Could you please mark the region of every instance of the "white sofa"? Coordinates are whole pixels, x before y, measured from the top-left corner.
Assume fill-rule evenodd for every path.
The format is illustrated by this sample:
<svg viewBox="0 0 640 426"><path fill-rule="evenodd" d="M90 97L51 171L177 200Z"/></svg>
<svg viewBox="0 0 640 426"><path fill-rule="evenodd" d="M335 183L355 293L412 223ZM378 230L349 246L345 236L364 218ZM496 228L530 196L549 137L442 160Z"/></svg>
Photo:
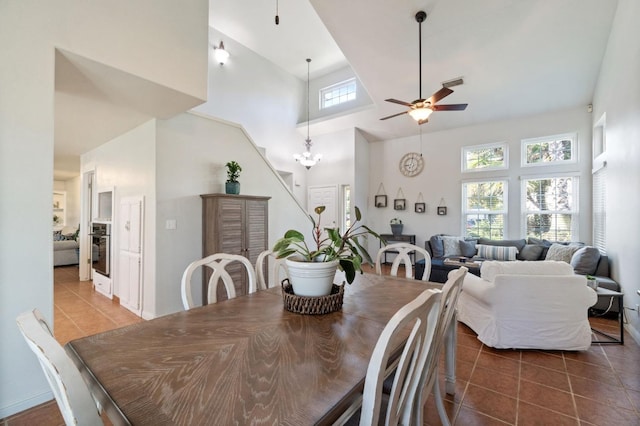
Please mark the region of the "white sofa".
<svg viewBox="0 0 640 426"><path fill-rule="evenodd" d="M542 349L553 350L587 350L591 344L591 331L587 316L588 308L595 304L597 300L596 292L587 286L585 276L575 274L570 264L559 261L484 261L481 267L480 277L470 274L466 275L458 304L458 320L467 325L478 334L478 339L488 346L496 348Z"/></svg>

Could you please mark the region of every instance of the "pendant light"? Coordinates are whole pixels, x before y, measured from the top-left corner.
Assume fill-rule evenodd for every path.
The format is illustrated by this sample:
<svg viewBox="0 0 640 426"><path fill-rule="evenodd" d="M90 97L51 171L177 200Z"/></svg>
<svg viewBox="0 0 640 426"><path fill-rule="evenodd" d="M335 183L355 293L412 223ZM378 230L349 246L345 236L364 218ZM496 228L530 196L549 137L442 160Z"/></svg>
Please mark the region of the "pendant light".
<svg viewBox="0 0 640 426"><path fill-rule="evenodd" d="M309 117L310 93L310 85L309 70L311 59L307 58L306 60L308 65L307 78L307 137L305 141L305 146L306 150L301 154L294 154L294 159L302 165L308 169L317 164L322 158L322 154L317 154L313 155L311 152L311 148L312 144L309 134L310 116Z"/></svg>

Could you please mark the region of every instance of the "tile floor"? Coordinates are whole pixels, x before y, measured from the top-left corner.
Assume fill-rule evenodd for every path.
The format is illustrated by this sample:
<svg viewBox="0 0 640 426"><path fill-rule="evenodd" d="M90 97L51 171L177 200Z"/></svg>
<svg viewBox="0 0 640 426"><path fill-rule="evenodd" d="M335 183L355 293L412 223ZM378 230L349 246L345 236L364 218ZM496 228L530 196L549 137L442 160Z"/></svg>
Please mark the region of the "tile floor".
<svg viewBox="0 0 640 426"><path fill-rule="evenodd" d="M625 345L594 345L586 352L497 350L482 345L468 327L459 323L456 394L445 398L445 406L454 425L640 425L640 348L629 335L625 335ZM73 339L142 320L117 304L92 291L90 283L77 281L77 267L60 267L55 269L54 316L56 338L63 344ZM0 421L0 426L35 425L63 425L63 420L53 401ZM432 398L425 407L425 425L440 425ZM614 319L591 318L598 328L616 334L617 324Z"/></svg>

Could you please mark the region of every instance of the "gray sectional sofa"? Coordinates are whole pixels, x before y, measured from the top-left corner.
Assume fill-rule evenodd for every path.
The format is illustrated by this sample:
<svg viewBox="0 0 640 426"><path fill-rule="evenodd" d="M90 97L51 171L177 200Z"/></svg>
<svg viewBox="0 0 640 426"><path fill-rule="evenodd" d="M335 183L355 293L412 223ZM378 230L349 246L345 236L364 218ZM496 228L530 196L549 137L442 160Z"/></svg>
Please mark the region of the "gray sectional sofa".
<svg viewBox="0 0 640 426"><path fill-rule="evenodd" d="M73 240L64 240L60 241L53 241L53 260L54 266L77 265L79 262L78 258L79 258L78 250L79 246L77 241Z"/></svg>
<svg viewBox="0 0 640 426"><path fill-rule="evenodd" d="M475 259L484 260L488 259L477 256L479 252L497 255L493 260L563 260L571 264L577 274L595 276L600 287L620 292L620 285L609 277L609 258L605 255L601 255L598 250L580 243L561 243L533 238L512 240L493 240L485 238L469 239L439 234L433 236L425 242L425 249L431 254L431 270L430 281L445 283L450 270L459 268L459 264L447 264L446 259ZM593 310L617 312L616 302L610 308L608 299L602 297L592 308ZM417 279L421 278L424 272L424 260L418 260L415 266L415 275ZM480 276L480 267L468 266L470 273ZM456 250L456 240L458 245Z"/></svg>

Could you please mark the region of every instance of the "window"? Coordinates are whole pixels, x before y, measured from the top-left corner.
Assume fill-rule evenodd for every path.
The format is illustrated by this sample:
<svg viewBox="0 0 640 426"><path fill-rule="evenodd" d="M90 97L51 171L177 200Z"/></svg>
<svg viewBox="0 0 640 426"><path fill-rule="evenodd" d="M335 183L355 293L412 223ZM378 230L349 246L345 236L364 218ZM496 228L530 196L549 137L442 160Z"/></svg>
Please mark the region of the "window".
<svg viewBox="0 0 640 426"><path fill-rule="evenodd" d="M574 133L531 139L526 139L522 141L522 166L536 166L567 163L575 163L577 160L576 143L577 135Z"/></svg>
<svg viewBox="0 0 640 426"><path fill-rule="evenodd" d="M508 148L506 143L491 144L465 147L462 150L462 172L493 170L508 168Z"/></svg>
<svg viewBox="0 0 640 426"><path fill-rule="evenodd" d="M320 109L328 108L340 104L356 99L356 83L355 78L351 78L351 79L338 83L320 90Z"/></svg>
<svg viewBox="0 0 640 426"><path fill-rule="evenodd" d="M526 236L545 239L553 241L570 241L578 237L577 229L578 225L578 180L577 176L557 176L545 178L524 179L522 193L525 198L523 202L523 220Z"/></svg>
<svg viewBox="0 0 640 426"><path fill-rule="evenodd" d="M507 213L507 180L501 180L499 181L467 182L463 184L463 208L464 232L466 237L482 237L500 240L504 238Z"/></svg>
<svg viewBox="0 0 640 426"><path fill-rule="evenodd" d="M603 114L596 124L593 128L592 139L593 137L593 159L606 152L606 114Z"/></svg>
<svg viewBox="0 0 640 426"><path fill-rule="evenodd" d="M593 196L592 200L593 228L593 246L599 249L602 254L606 254L606 168L606 163L592 174L592 186Z"/></svg>

